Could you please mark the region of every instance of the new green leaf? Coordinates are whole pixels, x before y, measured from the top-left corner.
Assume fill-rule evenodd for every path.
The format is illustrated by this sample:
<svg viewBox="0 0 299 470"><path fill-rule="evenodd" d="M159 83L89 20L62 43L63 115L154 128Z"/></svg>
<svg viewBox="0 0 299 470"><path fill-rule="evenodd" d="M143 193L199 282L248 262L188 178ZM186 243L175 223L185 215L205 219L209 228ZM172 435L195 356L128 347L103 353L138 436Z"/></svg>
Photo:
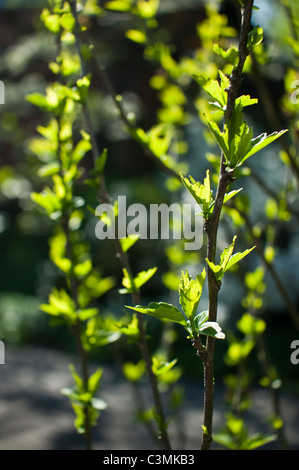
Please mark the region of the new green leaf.
<svg viewBox="0 0 299 470"><path fill-rule="evenodd" d="M146 307L140 306L138 305L134 307L127 306L125 307L140 313L145 314L152 316L161 320L166 320L181 324L181 325L185 326L186 320L182 312L176 307L171 304L164 302L152 302Z"/></svg>

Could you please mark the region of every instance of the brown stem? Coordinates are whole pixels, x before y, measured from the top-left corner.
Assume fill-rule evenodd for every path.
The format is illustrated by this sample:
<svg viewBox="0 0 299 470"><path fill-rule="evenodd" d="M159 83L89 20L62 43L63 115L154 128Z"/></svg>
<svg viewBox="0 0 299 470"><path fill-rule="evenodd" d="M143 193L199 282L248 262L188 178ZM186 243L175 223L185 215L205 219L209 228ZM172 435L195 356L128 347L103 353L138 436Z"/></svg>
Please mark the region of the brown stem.
<svg viewBox="0 0 299 470"><path fill-rule="evenodd" d="M248 35L250 31L253 0L246 0L241 12L242 13L239 46L239 59L238 64L233 70L230 77L230 83L227 90L227 106L224 118L224 124L231 118L234 109L238 91L242 81L242 73L246 58L249 52L247 47ZM214 359L215 339L211 337L207 337L206 352L206 356L204 360L204 420L203 431L202 450L209 450L211 445L212 439L213 406L214 394ZM223 200L229 184L233 179L233 170L227 170L225 163L225 158L223 152L221 158L219 179L218 184L213 212L211 219L205 222L205 229L207 236L207 256L208 260L214 263L217 244L217 236L220 217L223 205ZM219 284L215 279L214 274L207 265L208 279L209 301L209 321L216 321L217 316Z"/></svg>

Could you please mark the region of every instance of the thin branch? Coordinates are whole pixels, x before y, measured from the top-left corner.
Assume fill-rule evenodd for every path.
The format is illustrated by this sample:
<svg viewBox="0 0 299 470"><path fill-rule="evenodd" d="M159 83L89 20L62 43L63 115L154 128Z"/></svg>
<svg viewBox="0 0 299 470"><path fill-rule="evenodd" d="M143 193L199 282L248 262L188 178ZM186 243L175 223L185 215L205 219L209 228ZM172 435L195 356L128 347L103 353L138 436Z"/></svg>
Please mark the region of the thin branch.
<svg viewBox="0 0 299 470"><path fill-rule="evenodd" d="M246 0L241 12L242 12L239 45L239 59L238 64L233 70L230 77L230 83L227 90L228 99L224 119L224 126L231 117L234 109L238 91L242 81L242 75L243 69L248 52L247 43L251 25L251 17L253 0ZM214 207L211 220L205 221L205 230L207 234L207 257L210 262L215 262L215 258L217 243L217 236L220 217L223 205L224 196L230 183L233 179L233 170L227 170L225 163L225 157L222 152L221 156L220 171ZM213 405L214 397L214 359L215 339L211 337L207 337L206 349L207 353L203 361L204 365L204 381L205 387L204 410L204 419L202 449L206 450L210 449L212 438ZM216 321L217 317L218 303L218 296L220 285L216 280L212 270L207 265L208 275L209 305L209 321Z"/></svg>
<svg viewBox="0 0 299 470"><path fill-rule="evenodd" d="M121 100L117 99L117 94L111 81L106 71L97 58L94 55L93 58L94 68L98 78L102 83L106 89L108 93L112 99L115 106L119 114L119 116L125 128L129 131L135 130L135 127L132 123L128 118L126 114L123 106ZM152 162L166 174L170 176L180 180L179 174L173 169L164 164L162 160L155 155L147 146L143 146L144 153Z"/></svg>
<svg viewBox="0 0 299 470"><path fill-rule="evenodd" d="M153 395L155 409L161 423L163 423L159 427L158 438L166 451L171 449L166 427L166 421L161 398L156 377L152 369L151 359L147 343L146 336L142 314L137 314L139 331L140 336L138 344L141 354L145 363ZM127 255L123 250L116 233L115 241L116 249L116 256L118 257L123 268L127 270L129 276L133 280L133 275L129 259ZM88 129L88 131L94 145L93 149L94 155L99 156L99 151L88 107L85 104L84 109L84 115ZM79 26L76 9L76 1L69 1L76 24L75 33L76 42L78 51L81 51L81 47L79 35ZM102 173L99 191L100 199L105 202L110 202L111 198L107 189L104 173ZM140 296L139 292L135 291L132 294L132 301L134 305L140 304ZM85 69L82 55L80 52L79 56L81 63L81 72L84 76Z"/></svg>

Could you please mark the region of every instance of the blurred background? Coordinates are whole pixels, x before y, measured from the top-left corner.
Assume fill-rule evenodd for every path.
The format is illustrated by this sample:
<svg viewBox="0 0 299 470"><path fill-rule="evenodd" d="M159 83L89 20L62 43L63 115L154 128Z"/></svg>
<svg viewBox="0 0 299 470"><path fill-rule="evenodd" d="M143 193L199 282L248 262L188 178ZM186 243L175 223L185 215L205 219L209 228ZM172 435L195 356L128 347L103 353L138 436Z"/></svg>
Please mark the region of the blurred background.
<svg viewBox="0 0 299 470"><path fill-rule="evenodd" d="M48 255L48 240L52 225L31 200L30 193L41 189L40 179L37 175L39 164L30 147L31 140L36 134L36 126L44 122L45 116L25 99L26 95L35 92L43 93L48 82L56 79L47 64L56 53L54 41L40 20L40 13L46 2L39 0L0 0L0 79L5 83L5 104L0 105L0 235L1 257L0 280L0 339L4 341L8 355L10 347L32 347L72 354L75 350L72 338L64 326L51 327L51 319L38 308L47 298L52 285L56 283L59 276ZM129 201L145 204L171 202L173 196L169 188L171 181L150 159L145 158L141 149L123 130L111 99L99 81L92 89L91 110L100 148L109 148L106 177L112 195L126 195ZM125 108L136 115L141 128L147 129L155 123L160 104L155 91L148 80L156 71L156 64L144 60L142 48L125 37L125 31L131 27L131 17L115 13L91 20L91 34L97 45L97 50L117 93L122 95ZM264 27L264 40L269 59L260 70L267 94L283 128L288 127L288 113L282 110L287 69L294 68L294 52L285 39L290 29L290 21L281 1L263 0L255 3L261 8L253 14L253 23ZM290 362L290 343L299 336L271 276L267 273L262 315L267 319L266 337L270 354L278 370L286 393L299 397L299 367ZM205 19L204 0L162 0L158 16L161 33L165 41L176 45L175 57L190 56L198 46L197 26ZM297 310L299 306L299 247L298 200L295 190L291 208L298 214L274 222L276 255L275 266ZM159 265L159 272L143 290L143 305L152 300L169 300L176 295L167 288L164 275L169 271L169 263L180 266L180 253L167 248L164 242L158 243L142 239L132 250L132 264L135 272ZM127 300L119 295L122 273L109 242L101 244L94 236L95 221L91 216L85 227L86 236L94 251L95 259L105 276L112 276L116 279L115 287L101 299L100 309L121 318ZM249 164L256 176L261 174L269 190L283 190L289 179L289 172L279 155L281 145L276 142L262 152ZM204 157L199 158L199 148L202 155L209 151L204 135L203 125L197 117L196 110L189 109L191 117L184 127L184 138L188 145L183 158L188 163L191 175L202 180L208 163ZM245 292L242 275L232 275L224 284L220 297L219 321L225 331L234 330L236 321L244 310L241 302ZM270 193L254 178L240 181L248 192L251 208L252 223L262 231L269 206ZM173 350L174 357L179 357L188 379L196 379L198 368L197 361L186 347L184 332L178 334ZM94 359L104 364L113 364L116 352L129 359L138 359L138 355L123 341L99 350ZM272 131L267 110L260 101L250 112L249 118L257 134ZM221 3L221 12L229 17L229 26L239 28L236 2L227 0ZM227 366L221 359L228 345L220 341L217 347L216 375L220 378L226 374ZM159 322L149 321L150 345L153 351L161 339ZM254 97L259 97L259 90L251 76L246 75L241 88ZM220 246L224 246L227 235L233 239L225 221L219 239ZM249 267L254 270L261 263L257 255L252 255ZM299 13L298 4L294 1L292 5L298 27ZM190 253L196 268L203 260ZM253 372L257 362L253 356L252 363Z"/></svg>

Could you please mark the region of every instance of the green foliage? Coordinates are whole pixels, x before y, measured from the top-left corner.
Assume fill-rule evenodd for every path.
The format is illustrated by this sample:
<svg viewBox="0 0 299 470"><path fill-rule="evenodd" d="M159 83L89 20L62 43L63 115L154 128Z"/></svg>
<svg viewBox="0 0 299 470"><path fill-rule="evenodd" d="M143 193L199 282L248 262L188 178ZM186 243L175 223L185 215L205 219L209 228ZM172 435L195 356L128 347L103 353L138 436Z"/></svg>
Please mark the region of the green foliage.
<svg viewBox="0 0 299 470"><path fill-rule="evenodd" d="M217 123L208 120L207 123L209 128L225 157L226 165L230 168L235 168L241 165L250 157L267 146L287 132L287 130L283 130L278 132L273 132L272 134L268 135L264 133L254 138L251 130L246 122L243 118L243 105L239 103L236 105L231 118L225 126L224 131L220 131Z"/></svg>
<svg viewBox="0 0 299 470"><path fill-rule="evenodd" d="M134 307L126 306L128 308L137 312L157 318L163 321L170 321L182 325L187 331L191 339L200 335L211 336L223 340L225 336L217 322L208 321L209 314L207 311L196 314L201 295L206 275L205 268L200 275L197 275L196 280L192 279L187 270L181 274L181 278L179 288L179 298L183 311L171 304L164 302L152 302L146 307L138 305Z"/></svg>
<svg viewBox="0 0 299 470"><path fill-rule="evenodd" d="M267 436L261 433L257 433L250 435L242 419L230 414L226 420L226 429L225 431L214 434L214 438L216 442L220 444L224 447L231 450L252 450L261 447L277 439L275 435L269 435Z"/></svg>
<svg viewBox="0 0 299 470"><path fill-rule="evenodd" d="M52 232L49 242L49 257L59 274L58 287L52 287L47 303L41 304L41 309L55 320L54 324L66 324L74 336L82 366L81 377L74 367L70 366L74 387L62 391L70 399L76 416L75 426L79 432L88 435L90 426L96 425L100 412L108 406L96 396L103 373L101 367L88 378L86 374L88 355L97 349L118 341L124 334L130 346L141 345L141 351L146 349L146 336L142 336L143 314L161 320L158 327L164 339L163 346L146 359L123 363L124 377L135 384L146 380L145 371L158 383L158 392L174 391L174 409L180 405L182 396L172 388L184 373L183 369L177 366L179 359L170 359L170 352L165 346L169 325L174 339L176 324L182 325L204 366L213 364L214 356L208 348L212 341L201 344L201 336L227 340L227 350L222 360L237 373L230 374L226 381L235 409L227 415L225 429L213 438L226 448L248 450L260 447L273 440L274 436L250 435L239 412L250 406L245 393L251 377L246 367L266 329L266 321L259 315L263 302L265 270L260 268L246 274L244 281L247 292L241 303L245 311L236 322L237 334L224 334L216 320L217 309L211 314L225 275L251 252L255 247L234 254L236 236L220 255L219 264L201 253L184 253L180 243L167 244L165 256L169 265L160 278L169 290L178 292L178 303L152 301L147 306L135 305L125 307L134 314L121 319L102 312L100 299L117 284L112 276L102 274L83 228L88 220L86 194L93 194L94 200L110 199L105 187L105 172L110 149L98 149L92 123L82 124L82 117L86 118L95 85L92 74L85 74L92 62L94 68L106 45L97 48L87 42L81 45L80 37L93 23L89 16L104 17L117 12L117 18L124 20L124 37L138 44L137 50L143 52L143 59L149 61L153 76L148 80L159 102L154 122L146 129L139 117L126 112L121 95L116 96L100 65L100 72L126 132L157 165L172 176L165 181L165 188L173 192L172 196L179 197L183 185L201 209L207 240L211 244L209 229L213 223L215 236L223 209L233 229L245 228L242 214L250 214L250 199L241 192L242 188L229 190L229 183L219 200L219 190L226 176L231 183L251 174L245 166L249 158L283 136L288 130L263 133L254 138L254 132L245 119L244 109L259 103L248 94L235 97L229 119L227 115L229 92L232 87L232 72L236 72L240 59L240 52L236 47L237 30L229 26L229 19L218 12L216 4L207 2L204 19L197 26L198 45L190 56L180 54L180 50L167 43L168 34L158 27L160 0L112 0L99 7L95 0L74 3L55 0L42 10L41 19L48 33L54 35L57 46L57 57L48 64L55 80L45 88L45 94L38 92L27 95L27 101L38 108L42 116L47 115L48 123L37 127L38 136L29 141L29 149L39 162L37 175L42 189L32 192L31 198L49 220ZM203 183L189 176L189 167L183 159L188 150L186 126L193 121L193 109L197 110L200 118L206 125L203 135L208 145L217 143L221 155L206 155L213 169L205 169ZM131 236L119 240L119 259L124 260L120 294L131 294L132 300L139 298L142 288L157 271L157 266L134 274L130 268L129 252L140 237ZM276 220L289 220L291 212L282 195L267 200L265 211L267 222L265 261L272 263L275 255L273 226ZM259 64L267 62L267 52L262 46L264 31L259 25L248 33L247 48L248 55L243 72L252 73L253 59ZM289 70L285 79L286 96L283 102L286 110L293 118L294 126L291 138L298 130L296 105L289 100L296 71ZM169 423L156 408L138 411L142 422L155 421L164 437ZM273 389L281 385L277 370L273 367L266 370L259 383ZM101 110L95 109L95 121L105 120L105 92L101 89ZM209 309L199 308L205 286L208 292ZM280 156L291 166L296 140L290 152L285 151ZM295 39L287 38L294 55L298 53ZM273 428L280 429L280 416L273 416ZM189 275L192 265L201 266L194 278ZM203 425L204 439L212 432ZM154 191L162 186L160 179ZM118 208L116 203L113 211L116 216ZM216 235L213 241L216 254ZM263 230L256 226L255 232ZM244 7L246 2L238 1ZM109 224L108 216L104 220Z"/></svg>
<svg viewBox="0 0 299 470"><path fill-rule="evenodd" d="M220 282L224 275L226 271L227 271L251 252L255 247L248 249L241 253L237 253L233 254L234 247L235 245L235 241L237 237L235 236L232 243L229 247L224 249L220 257L220 264L216 265L212 262L207 259L206 260L209 266L213 272L217 281Z"/></svg>
<svg viewBox="0 0 299 470"><path fill-rule="evenodd" d="M123 271L124 276L122 282L124 289L120 289L120 293L124 294L136 292L139 292L140 287L141 287L154 275L157 270L157 268L152 268L146 271L141 271L143 272L138 273L136 277L132 279L132 278L125 267Z"/></svg>
<svg viewBox="0 0 299 470"><path fill-rule="evenodd" d="M69 366L75 386L72 388L66 388L62 389L62 393L69 398L76 416L74 423L75 427L80 434L84 434L87 430L86 426L88 421L93 426L97 425L97 420L101 411L107 408L106 402L101 399L96 397L96 394L100 385L100 381L102 376L103 370L99 368L89 377L87 385L83 383L81 378L76 371L74 365Z"/></svg>

